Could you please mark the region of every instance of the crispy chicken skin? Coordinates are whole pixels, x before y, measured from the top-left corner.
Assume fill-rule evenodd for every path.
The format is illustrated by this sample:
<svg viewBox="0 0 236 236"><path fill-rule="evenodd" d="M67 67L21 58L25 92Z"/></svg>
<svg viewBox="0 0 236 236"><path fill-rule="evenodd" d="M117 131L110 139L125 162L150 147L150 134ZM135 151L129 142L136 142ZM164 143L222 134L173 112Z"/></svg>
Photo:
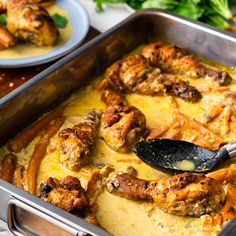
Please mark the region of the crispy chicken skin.
<svg viewBox="0 0 236 236"><path fill-rule="evenodd" d="M14 36L8 32L5 28L1 27L0 28L0 50L2 50L11 47L9 46L13 46L16 42L16 40Z"/></svg>
<svg viewBox="0 0 236 236"><path fill-rule="evenodd" d="M127 104L127 103L123 95L119 93L109 89L106 89L102 92L101 99L107 106L112 105L123 105Z"/></svg>
<svg viewBox="0 0 236 236"><path fill-rule="evenodd" d="M88 206L88 202L85 193L84 189L81 186L80 181L78 178L71 176L67 176L60 181L58 179L50 177L46 182L41 184L40 187L40 192L39 197L45 201L46 201L66 211L76 213L84 209Z"/></svg>
<svg viewBox="0 0 236 236"><path fill-rule="evenodd" d="M168 178L167 177L156 181L151 181L139 179L127 173L118 173L109 180L106 184L107 190L110 192L129 199L140 200L152 200L157 207L168 213L176 215L198 217L204 214L215 212L222 208L226 197L223 186L220 182L202 174L186 173L175 175Z"/></svg>
<svg viewBox="0 0 236 236"><path fill-rule="evenodd" d="M6 7L7 3L8 0L0 0L0 13L2 13L6 11Z"/></svg>
<svg viewBox="0 0 236 236"><path fill-rule="evenodd" d="M217 82L222 85L224 84L228 84L232 79L229 74L225 71L218 70L205 67L199 60L192 55L189 54L184 50L173 45L164 45L158 42L150 44L143 48L142 53L143 56L148 59L152 66L158 67L165 72L170 73L175 73L195 78L204 77L209 77Z"/></svg>
<svg viewBox="0 0 236 236"><path fill-rule="evenodd" d="M101 227L96 218L93 214L92 206L89 198L89 194L81 185L80 180L76 177L71 176L67 176L60 180L56 178L49 177L45 182L40 185L39 197L44 200L64 210L81 217L86 221L91 224L97 225L97 226ZM95 185L95 180L90 184Z"/></svg>
<svg viewBox="0 0 236 236"><path fill-rule="evenodd" d="M53 20L50 16L46 9L40 7L35 4L26 4L24 0L9 0L7 3L7 28L14 36L20 40L32 43L38 46L51 46L55 44L59 36L59 32Z"/></svg>
<svg viewBox="0 0 236 236"><path fill-rule="evenodd" d="M96 133L100 118L101 112L98 110L93 109L88 112L83 121L71 128L66 128L59 132L58 134L62 150L61 149L60 162L61 164L70 170L74 171L78 171L80 167L88 163L89 159L88 157L93 149L95 145Z"/></svg>
<svg viewBox="0 0 236 236"><path fill-rule="evenodd" d="M21 3L30 4L35 4L45 7L50 6L56 3L55 2L54 0L18 0L18 2L20 1ZM0 13L6 12L7 8L7 2L10 0L0 0Z"/></svg>
<svg viewBox="0 0 236 236"><path fill-rule="evenodd" d="M104 140L109 147L118 152L126 153L131 151L133 145L142 137L146 136L147 132L146 125L146 119L143 113L136 108L132 106L126 105L110 105L107 109L103 114L101 118L101 135Z"/></svg>
<svg viewBox="0 0 236 236"><path fill-rule="evenodd" d="M150 95L158 95L162 96L166 94L178 97L188 101L194 102L200 99L201 95L199 91L195 88L189 85L188 83L173 75L163 74L160 69L152 67L147 59L146 59L141 55L136 54L127 56L115 63L107 69L105 74L104 79L107 85L113 89L120 92L133 92L141 94ZM104 81L101 83L105 83Z"/></svg>

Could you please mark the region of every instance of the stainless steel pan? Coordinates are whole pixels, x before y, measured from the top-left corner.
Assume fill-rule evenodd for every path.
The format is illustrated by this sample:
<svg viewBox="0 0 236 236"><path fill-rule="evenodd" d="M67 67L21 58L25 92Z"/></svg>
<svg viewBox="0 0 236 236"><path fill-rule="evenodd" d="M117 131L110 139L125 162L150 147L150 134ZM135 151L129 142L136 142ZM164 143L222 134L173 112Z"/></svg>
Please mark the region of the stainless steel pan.
<svg viewBox="0 0 236 236"><path fill-rule="evenodd" d="M28 123L47 110L61 102L77 88L90 79L98 75L103 73L105 67L109 65L125 53L131 51L139 45L152 41L162 40L174 44L206 58L214 60L232 66L236 66L236 40L233 33L222 31L206 25L202 23L197 23L175 15L167 13L163 11L150 9L150 10L139 11L115 27L94 39L59 61L2 99L0 101L0 139L2 144L12 136L12 135L20 130ZM110 235L103 230L89 224L84 221L45 202L5 182L0 180L0 226L6 229L14 235L104 235ZM225 229L220 235L230 235L236 227L236 218Z"/></svg>

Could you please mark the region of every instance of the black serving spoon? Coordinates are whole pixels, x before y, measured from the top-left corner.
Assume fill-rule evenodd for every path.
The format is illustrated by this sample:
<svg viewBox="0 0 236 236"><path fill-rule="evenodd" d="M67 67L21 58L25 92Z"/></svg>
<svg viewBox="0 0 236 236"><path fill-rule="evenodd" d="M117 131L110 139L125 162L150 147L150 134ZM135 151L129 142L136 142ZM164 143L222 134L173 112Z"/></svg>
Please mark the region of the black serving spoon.
<svg viewBox="0 0 236 236"><path fill-rule="evenodd" d="M231 158L236 157L236 142L231 143L224 146L217 150L209 150L189 142L170 139L153 139L155 140L143 141L138 141L133 148L134 153L144 162L150 165L155 168L159 169L172 170L184 171L199 172L205 172L209 171L217 165L227 159Z"/></svg>

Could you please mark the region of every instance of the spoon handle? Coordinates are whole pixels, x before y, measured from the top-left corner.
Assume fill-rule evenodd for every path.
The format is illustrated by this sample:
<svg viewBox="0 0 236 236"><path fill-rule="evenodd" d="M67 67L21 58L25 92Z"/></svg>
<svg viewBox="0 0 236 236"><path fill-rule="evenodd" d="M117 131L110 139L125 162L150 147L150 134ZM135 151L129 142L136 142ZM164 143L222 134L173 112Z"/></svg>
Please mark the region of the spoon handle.
<svg viewBox="0 0 236 236"><path fill-rule="evenodd" d="M232 143L226 145L225 147L228 152L228 153L230 157L231 158L232 158L236 157L236 142L232 142Z"/></svg>

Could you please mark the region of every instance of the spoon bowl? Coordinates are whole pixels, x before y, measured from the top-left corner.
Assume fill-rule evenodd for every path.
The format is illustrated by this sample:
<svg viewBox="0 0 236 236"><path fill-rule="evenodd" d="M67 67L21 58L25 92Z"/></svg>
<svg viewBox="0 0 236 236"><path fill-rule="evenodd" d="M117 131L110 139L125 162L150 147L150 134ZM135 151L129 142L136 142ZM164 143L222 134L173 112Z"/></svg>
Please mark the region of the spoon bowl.
<svg viewBox="0 0 236 236"><path fill-rule="evenodd" d="M138 141L133 148L134 153L144 162L150 165L155 168L160 169L173 170L182 171L201 172L205 172L209 171L217 165L222 162L232 157L236 156L236 142L226 145L221 148L217 150L209 150L189 142L177 140L169 139L154 139L147 141Z"/></svg>

